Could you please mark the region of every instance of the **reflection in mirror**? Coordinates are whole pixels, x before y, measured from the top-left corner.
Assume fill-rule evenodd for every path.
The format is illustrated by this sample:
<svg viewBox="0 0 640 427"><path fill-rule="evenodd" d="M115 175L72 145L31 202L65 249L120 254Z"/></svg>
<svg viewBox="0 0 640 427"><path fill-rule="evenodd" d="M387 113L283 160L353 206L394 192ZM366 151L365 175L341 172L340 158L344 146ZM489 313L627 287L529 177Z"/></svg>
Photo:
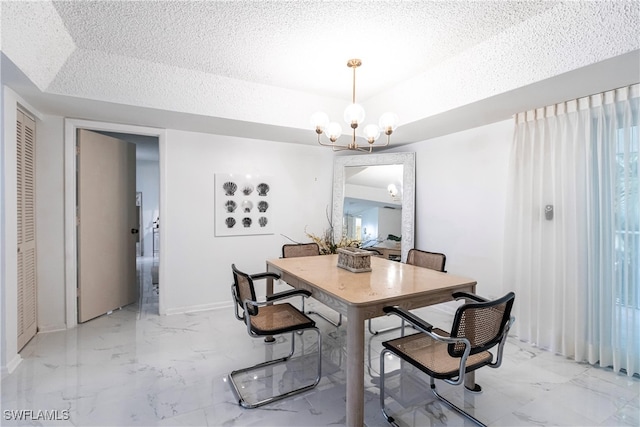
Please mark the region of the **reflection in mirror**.
<svg viewBox="0 0 640 427"><path fill-rule="evenodd" d="M343 236L362 241L362 247L375 249L389 259L406 260L407 252L413 247L414 237L415 181L415 153L390 153L364 156L344 156L336 158L334 168L333 210L332 219L336 240Z"/></svg>
<svg viewBox="0 0 640 427"><path fill-rule="evenodd" d="M343 212L343 232L348 238L362 242L361 247L376 251L387 258L399 260L401 256L401 239L403 166L399 164L391 165L355 166L345 166L345 190Z"/></svg>

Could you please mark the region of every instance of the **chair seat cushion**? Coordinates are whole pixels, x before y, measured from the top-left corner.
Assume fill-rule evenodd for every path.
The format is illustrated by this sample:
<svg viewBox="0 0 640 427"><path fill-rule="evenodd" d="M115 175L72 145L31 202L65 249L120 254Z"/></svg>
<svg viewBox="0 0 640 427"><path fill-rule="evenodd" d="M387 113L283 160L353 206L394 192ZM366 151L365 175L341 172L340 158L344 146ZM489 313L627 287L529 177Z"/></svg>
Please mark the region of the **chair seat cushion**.
<svg viewBox="0 0 640 427"><path fill-rule="evenodd" d="M284 303L267 306L260 306L257 315L250 316L251 326L251 331L258 335L267 335L278 334L313 327L315 326L315 322L289 303Z"/></svg>
<svg viewBox="0 0 640 427"><path fill-rule="evenodd" d="M383 342L383 346L401 358L409 362L416 367L434 378L443 379L457 377L459 372L460 362L460 358L450 356L447 349L448 344L443 342L438 341L423 333L419 333ZM468 357L465 366L465 372L469 372L491 363L493 356L489 351L484 351ZM442 330L435 328L431 332L444 337L449 337L448 333Z"/></svg>

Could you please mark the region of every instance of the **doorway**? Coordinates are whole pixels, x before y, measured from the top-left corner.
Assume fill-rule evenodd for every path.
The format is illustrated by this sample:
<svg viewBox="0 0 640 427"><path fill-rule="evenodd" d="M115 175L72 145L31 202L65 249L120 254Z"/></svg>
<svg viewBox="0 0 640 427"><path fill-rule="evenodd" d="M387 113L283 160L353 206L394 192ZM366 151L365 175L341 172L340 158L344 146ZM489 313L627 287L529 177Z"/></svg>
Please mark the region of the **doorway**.
<svg viewBox="0 0 640 427"><path fill-rule="evenodd" d="M77 325L77 258L78 254L77 241L77 233L75 229L75 208L77 201L77 186L75 150L77 129L85 129L100 132L108 132L136 137L150 137L154 139L156 157L151 163L155 162L156 178L155 182L157 198L157 206L151 214L159 218L164 210L162 195L164 191L164 182L162 160L165 148L166 131L162 129L91 121L76 119L65 119L65 196L65 257L66 323L69 328ZM160 252L156 254L157 270L157 282L161 283L163 275L163 263L164 253ZM159 294L157 308L159 314L164 314L163 295ZM148 199L144 194L150 192L143 189L143 203L145 207L150 207L150 203L144 203ZM152 236L146 239L145 244L152 242ZM163 235L159 235L160 241Z"/></svg>
<svg viewBox="0 0 640 427"><path fill-rule="evenodd" d="M135 144L136 148L136 204L139 210L139 234L136 263L138 277L141 313L150 314L158 314L158 304L160 288L159 283L160 251L159 189L159 140L157 136L118 132L100 131L98 133Z"/></svg>

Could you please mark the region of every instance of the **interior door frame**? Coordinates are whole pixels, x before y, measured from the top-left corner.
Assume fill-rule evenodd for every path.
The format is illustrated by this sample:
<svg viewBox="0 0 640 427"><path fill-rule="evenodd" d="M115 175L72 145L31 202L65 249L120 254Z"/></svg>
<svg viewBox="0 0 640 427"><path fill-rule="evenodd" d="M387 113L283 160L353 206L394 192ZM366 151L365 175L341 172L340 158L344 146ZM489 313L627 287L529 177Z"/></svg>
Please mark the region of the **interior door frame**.
<svg viewBox="0 0 640 427"><path fill-rule="evenodd" d="M83 129L144 135L157 137L159 142L159 213L160 217L166 218L165 175L166 129L75 119L66 118L64 126L64 208L65 264L65 281L66 325L68 329L74 327L78 324L77 283L77 256L78 258L76 219L77 194L76 157L76 149L77 129ZM166 251L161 251L159 255L159 282L163 282L165 266L164 260ZM159 314L166 314L164 298L167 292L159 292ZM166 247L163 240L167 233L160 233L161 247ZM163 221L163 228L168 225Z"/></svg>

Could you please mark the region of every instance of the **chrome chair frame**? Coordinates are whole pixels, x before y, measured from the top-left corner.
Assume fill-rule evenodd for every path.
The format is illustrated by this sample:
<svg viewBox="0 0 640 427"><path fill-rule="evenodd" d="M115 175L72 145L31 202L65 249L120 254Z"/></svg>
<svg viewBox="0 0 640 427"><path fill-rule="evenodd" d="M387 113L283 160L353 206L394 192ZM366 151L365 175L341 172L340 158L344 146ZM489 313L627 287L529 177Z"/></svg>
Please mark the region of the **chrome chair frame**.
<svg viewBox="0 0 640 427"><path fill-rule="evenodd" d="M444 382L456 386L464 383L465 373L470 372L485 366L496 368L500 367L502 363L504 346L510 329L515 320L514 316L510 316L507 322L503 325L497 345L496 357L490 362L468 370L465 364L471 352L471 342L465 337L447 337L438 335L432 331L434 326L404 309L397 307L384 307L384 313L396 315L410 324L418 331L427 335L437 341L453 345L460 344L464 345L464 350L460 358L459 367L457 376L450 378L441 378ZM393 416L389 415L385 408L385 356L390 353L402 358L390 349L384 348L380 356L380 406L384 417L390 424L397 426ZM430 378L430 389L435 396L453 410L481 427L487 427L482 422L438 393L435 383L435 377L427 373ZM476 302L491 302L476 295L464 292L454 293L454 299L470 299ZM497 301L508 300L513 294L509 293ZM425 373L424 368L415 364L410 360L406 360ZM481 392L481 387L477 384L473 392Z"/></svg>
<svg viewBox="0 0 640 427"><path fill-rule="evenodd" d="M232 371L228 376L232 391L240 406L249 409L265 405L314 388L319 382L321 378L322 336L319 330L311 320L313 326L305 328L300 328L291 331L291 348L289 354L283 357L259 363L252 366ZM234 377L240 374L268 366L283 363L289 360L295 352L295 340L296 332L303 333L308 330L313 330L317 335L318 357L316 378L312 384L283 393L252 403L248 402L242 395ZM252 329L252 325L250 320L251 312L259 307L273 304L273 302L297 296L301 296L303 300L311 295L310 291L295 289L286 291L268 296L263 300L258 301L246 300L242 302L244 311L240 315L238 308L239 296L236 289L235 282L232 286L232 295L234 300L235 312L235 317L245 323L247 327L247 332L251 338L262 338L266 334L258 334ZM271 278L279 279L279 275L272 273L259 273L261 274L247 275L251 280ZM235 266L232 266L235 272Z"/></svg>

